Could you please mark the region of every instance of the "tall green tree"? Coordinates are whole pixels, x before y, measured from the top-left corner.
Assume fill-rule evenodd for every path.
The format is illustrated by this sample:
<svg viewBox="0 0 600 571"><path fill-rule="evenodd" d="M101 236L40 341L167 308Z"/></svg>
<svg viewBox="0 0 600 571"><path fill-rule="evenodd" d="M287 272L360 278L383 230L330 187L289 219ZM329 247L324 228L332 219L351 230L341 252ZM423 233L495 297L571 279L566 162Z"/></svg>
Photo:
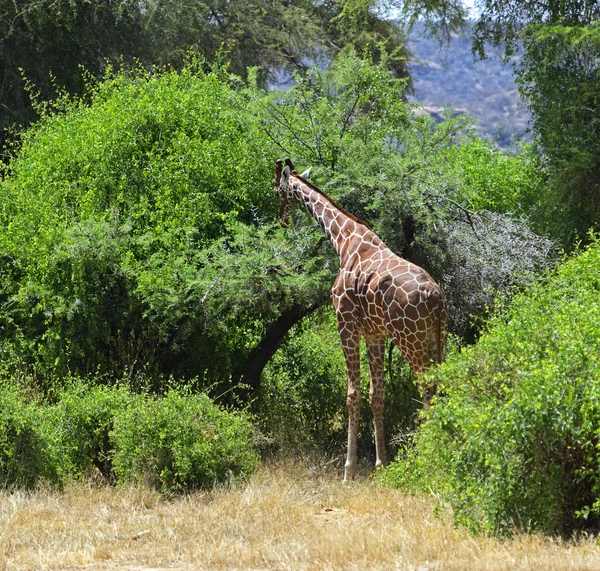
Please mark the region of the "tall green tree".
<svg viewBox="0 0 600 571"><path fill-rule="evenodd" d="M600 22L586 27L552 26L529 26L524 35L524 50L517 76L520 91L527 101L533 117L534 132L550 177L541 212L547 229L569 247L579 238L585 240L588 230L600 230Z"/></svg>
<svg viewBox="0 0 600 571"><path fill-rule="evenodd" d="M521 47L525 31L528 25L561 25L571 27L579 27L586 26L600 19L600 4L595 0L561 0L557 1L519 0L478 0L476 4L479 11L478 17L473 30L473 50L481 57L485 56L486 45L503 46L507 55L513 55Z"/></svg>
<svg viewBox="0 0 600 571"><path fill-rule="evenodd" d="M227 323L216 321L212 296L217 294L218 272L205 269L217 253L209 249L219 238L232 234L235 224L251 224L275 212L264 182L270 178L269 143L256 135L256 126L242 96L232 88L225 74L204 72L191 64L179 74L173 71L153 76L120 74L104 80L86 101L64 97L59 108L27 131L19 155L12 160L0 185L2 281L2 345L29 370L34 367L41 382L71 373L128 371L134 375L142 370L195 376L210 383L229 376L228 362L243 359L245 348L258 334L251 324L234 334L227 332ZM213 361L216 354L224 356L220 362Z"/></svg>
<svg viewBox="0 0 600 571"><path fill-rule="evenodd" d="M146 39L143 32L140 17L140 7L136 1L104 0L91 2L87 0L60 1L46 0L0 0L0 131L12 126L26 125L36 116L26 86L28 80L40 99L47 100L57 96L57 90L65 90L71 93L81 93L83 88L82 66L92 74L98 75L102 73L107 62L118 63L122 54L127 54L131 58L144 58Z"/></svg>
<svg viewBox="0 0 600 571"><path fill-rule="evenodd" d="M107 65L118 67L165 65L180 69L189 50L194 50L212 63L219 54L225 53L232 72L245 78L247 66L258 66L262 81L282 79L281 72L306 68L320 60L328 61L345 46L352 45L362 50L368 45L374 50L381 44L395 56L391 62L397 75L407 75L405 42L397 25L371 1L339 0L328 2L300 0L265 2L261 0L98 0L0 0L0 131L12 126L26 125L37 116L26 88L28 81L39 100L49 101L62 91L78 95L84 92L83 68L94 77L101 76Z"/></svg>
<svg viewBox="0 0 600 571"><path fill-rule="evenodd" d="M540 197L539 228L559 239L565 248L571 248L578 237L584 239L589 229L597 229L600 212L600 198L598 120L600 116L599 91L600 87L599 40L600 3L595 0L571 0L544 2L521 0L510 2L494 0L482 0L478 5L480 13L473 32L473 51L484 58L487 45L503 46L506 58L519 54L514 61L516 78L520 93L532 113L533 134L541 157L540 165L548 175L548 190Z"/></svg>
<svg viewBox="0 0 600 571"><path fill-rule="evenodd" d="M427 31L436 37L443 43L449 43L452 34L467 28L468 24L468 10L463 0L386 0L385 6L401 20L409 29L418 21L423 22Z"/></svg>

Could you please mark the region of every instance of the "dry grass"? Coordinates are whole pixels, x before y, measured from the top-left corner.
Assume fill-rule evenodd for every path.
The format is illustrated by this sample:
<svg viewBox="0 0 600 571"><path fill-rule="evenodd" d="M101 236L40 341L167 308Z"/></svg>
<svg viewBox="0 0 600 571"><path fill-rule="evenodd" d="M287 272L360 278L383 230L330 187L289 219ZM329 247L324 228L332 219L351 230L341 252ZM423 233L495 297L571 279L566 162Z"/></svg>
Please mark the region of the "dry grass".
<svg viewBox="0 0 600 571"><path fill-rule="evenodd" d="M507 542L484 538L473 538L434 516L432 503L428 499L411 496L373 484L365 475L350 486L343 486L337 471L299 469L284 464L264 468L245 486L202 493L168 500L147 489L99 487L79 484L63 491L39 490L32 493L0 493L0 569L125 569L129 570L186 569L405 569L424 570L447 569L600 569L600 550L593 538L573 543L549 540L536 536L521 536Z"/></svg>

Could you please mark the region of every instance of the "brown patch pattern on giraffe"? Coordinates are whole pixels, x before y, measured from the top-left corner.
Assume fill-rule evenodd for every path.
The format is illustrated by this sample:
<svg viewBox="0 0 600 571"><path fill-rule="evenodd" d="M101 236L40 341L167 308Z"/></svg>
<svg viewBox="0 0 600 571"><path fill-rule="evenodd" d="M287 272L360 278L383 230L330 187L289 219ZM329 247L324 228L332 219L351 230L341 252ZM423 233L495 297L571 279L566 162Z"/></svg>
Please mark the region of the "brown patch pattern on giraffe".
<svg viewBox="0 0 600 571"><path fill-rule="evenodd" d="M441 362L446 329L446 311L443 292L426 271L393 253L366 223L340 208L320 190L296 173L290 160L286 158L286 166L279 160L276 164L275 192L279 198L279 214L283 224L287 224L293 206L299 202L318 221L340 258L339 271L331 292L348 374L348 389L347 404L349 416L348 435L348 448L344 480L354 479L357 469L357 441L359 414L361 405L360 384L360 337L364 336L367 346L370 375L370 404L374 417L377 466L386 464L386 456L383 427L384 397L383 383L385 338L390 338L403 354L416 378L430 367L432 361ZM431 395L430 389L424 396L427 403Z"/></svg>

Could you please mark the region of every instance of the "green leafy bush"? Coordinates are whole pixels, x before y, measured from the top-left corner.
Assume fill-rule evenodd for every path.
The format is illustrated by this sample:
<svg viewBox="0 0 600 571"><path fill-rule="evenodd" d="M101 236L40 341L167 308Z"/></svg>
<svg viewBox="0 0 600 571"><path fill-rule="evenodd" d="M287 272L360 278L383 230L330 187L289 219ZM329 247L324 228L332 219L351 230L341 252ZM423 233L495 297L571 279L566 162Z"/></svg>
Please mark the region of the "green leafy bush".
<svg viewBox="0 0 600 571"><path fill-rule="evenodd" d="M42 407L25 399L16 388L3 382L0 386L0 485L4 487L31 487L41 480L57 485L63 484L73 470L72 458L66 445L65 431L54 408L50 407Z"/></svg>
<svg viewBox="0 0 600 571"><path fill-rule="evenodd" d="M233 234L232 225L255 224L259 217L274 216L276 205L267 187L272 176L273 145L260 133L248 100L224 72L204 73L193 62L180 73L110 75L83 100L60 99L55 109L25 133L22 147L6 169L0 187L0 343L30 369L42 383L53 377L107 373L118 377L126 371L156 372L208 379L205 386L229 376L213 366L215 353L228 354L232 343L226 329L211 321L205 302L213 293L215 275L203 275L213 253L206 250L217 239Z"/></svg>
<svg viewBox="0 0 600 571"><path fill-rule="evenodd" d="M439 392L432 407L424 413L422 426L408 455L390 466L383 479L390 484L407 487L412 490L431 491L452 507L456 522L475 530L506 534L515 529L532 529L550 533L567 532L581 526L598 524L600 511L600 457L598 450L600 423L600 246L596 241L592 247L566 263L548 280L519 295L511 308L490 321L488 330L475 345L455 355L431 373L430 380L437 382Z"/></svg>
<svg viewBox="0 0 600 571"><path fill-rule="evenodd" d="M143 406L143 397L133 393L125 387L94 386L80 381L74 381L69 387L60 392L57 405L44 407L44 410L55 408L57 420L62 424L66 440L65 445L72 460L74 476L89 474L95 467L108 481L113 481L115 477L112 465L112 459L114 452L111 436L115 421L128 407Z"/></svg>
<svg viewBox="0 0 600 571"><path fill-rule="evenodd" d="M441 150L439 154L440 163L446 165L461 187L462 204L475 211L485 210L500 213L509 213L517 216L530 215L537 208L545 179L539 157L530 146L522 144L514 148L512 152L501 152L494 148L492 143L471 136L463 138L460 144L447 147Z"/></svg>
<svg viewBox="0 0 600 571"><path fill-rule="evenodd" d="M229 413L220 409L205 395L185 395L173 390L161 398L146 398L138 400L135 405L122 410L116 419L111 436L114 446L113 466L119 482L132 481L141 481L164 492L171 492L212 485L237 477L248 476L256 469L259 457L252 447L253 428L248 419L241 414Z"/></svg>
<svg viewBox="0 0 600 571"><path fill-rule="evenodd" d="M205 395L184 395L171 391L164 397L153 397L133 393L125 387L89 386L81 380L72 380L67 389L57 392L55 404L32 401L13 385L4 382L0 387L0 485L8 487L31 487L42 481L59 486L93 472L94 468L110 482L141 481L151 484L165 492L210 485L236 476L249 475L256 469L258 459L253 447L253 429L248 419L240 414L232 414L220 409Z"/></svg>

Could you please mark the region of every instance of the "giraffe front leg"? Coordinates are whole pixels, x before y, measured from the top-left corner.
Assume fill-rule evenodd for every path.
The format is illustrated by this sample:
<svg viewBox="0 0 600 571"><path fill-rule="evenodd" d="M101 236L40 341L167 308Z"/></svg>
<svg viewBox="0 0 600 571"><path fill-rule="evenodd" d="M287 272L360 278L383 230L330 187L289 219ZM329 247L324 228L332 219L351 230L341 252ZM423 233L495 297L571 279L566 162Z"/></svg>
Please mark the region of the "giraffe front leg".
<svg viewBox="0 0 600 571"><path fill-rule="evenodd" d="M369 399L374 421L376 454L376 467L384 466L387 462L386 455L383 417L384 419L384 364L385 338L371 340L367 339L367 350L369 362L370 374L370 390Z"/></svg>
<svg viewBox="0 0 600 571"><path fill-rule="evenodd" d="M356 477L358 463L357 454L357 443L361 402L360 379L360 357L359 350L360 336L358 330L340 322L339 327L340 337L344 353L347 368L348 382L347 404L349 421L348 422L348 438L347 457L345 465L344 483Z"/></svg>

